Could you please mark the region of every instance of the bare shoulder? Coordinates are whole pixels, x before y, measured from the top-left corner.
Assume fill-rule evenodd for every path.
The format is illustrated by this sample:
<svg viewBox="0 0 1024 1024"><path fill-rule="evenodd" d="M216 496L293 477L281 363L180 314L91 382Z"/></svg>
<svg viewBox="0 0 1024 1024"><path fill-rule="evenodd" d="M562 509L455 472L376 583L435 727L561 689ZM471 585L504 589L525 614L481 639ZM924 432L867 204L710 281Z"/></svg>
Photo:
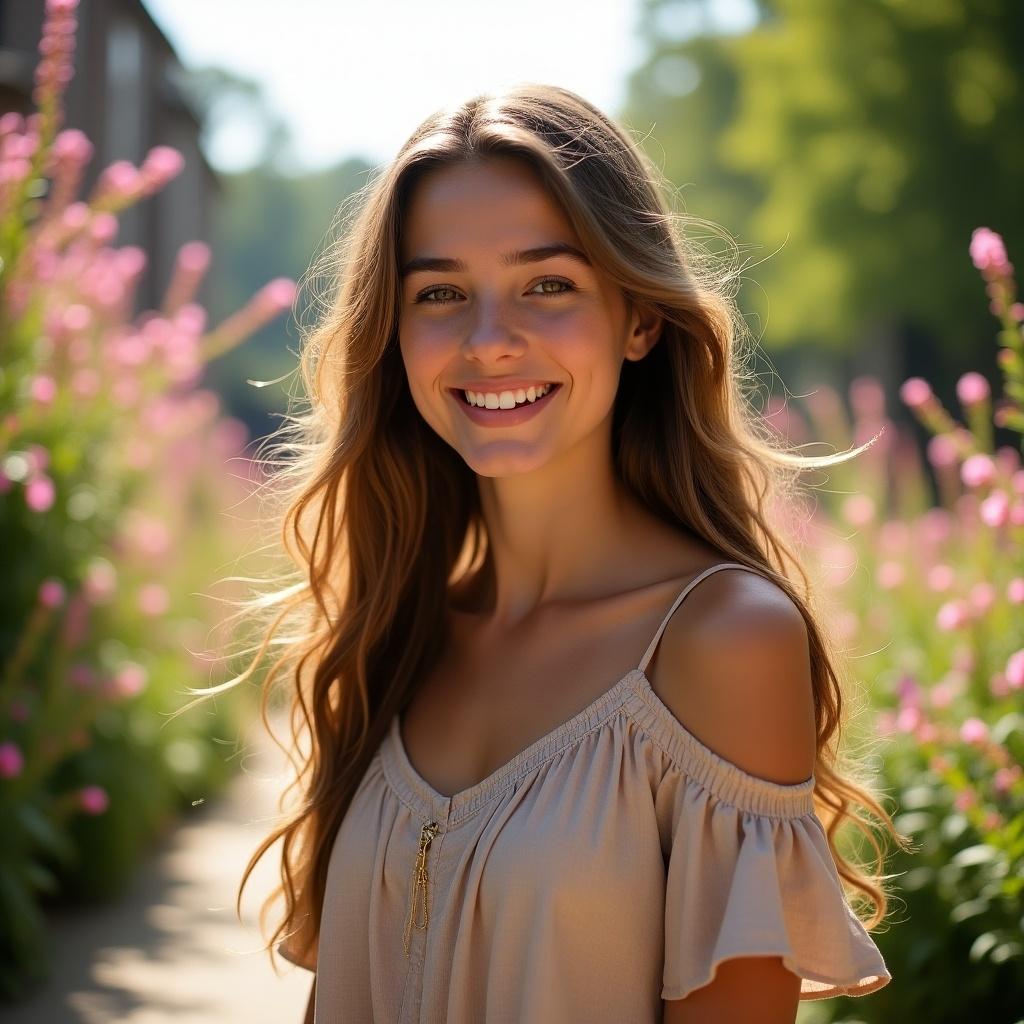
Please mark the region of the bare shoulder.
<svg viewBox="0 0 1024 1024"><path fill-rule="evenodd" d="M801 611L778 584L753 572L733 568L712 573L693 588L669 620L661 639L650 677L653 690L683 726L708 747L749 774L782 784L802 783L812 774L816 755L816 725L807 628Z"/></svg>

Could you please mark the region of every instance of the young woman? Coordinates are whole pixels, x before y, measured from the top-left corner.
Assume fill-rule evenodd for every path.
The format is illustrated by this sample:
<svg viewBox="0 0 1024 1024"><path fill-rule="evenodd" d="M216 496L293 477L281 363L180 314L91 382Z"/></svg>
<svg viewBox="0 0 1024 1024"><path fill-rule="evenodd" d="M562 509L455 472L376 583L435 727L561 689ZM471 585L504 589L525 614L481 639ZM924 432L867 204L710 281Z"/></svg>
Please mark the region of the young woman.
<svg viewBox="0 0 1024 1024"><path fill-rule="evenodd" d="M801 468L833 465L862 451L808 460L780 448L742 397L741 321L729 292L734 281L682 236L687 217L671 212L665 183L627 132L565 88L529 84L432 115L357 198L357 216L327 256L332 288L301 356L310 405L279 446L293 453L275 477L289 552L299 568L259 654L283 620L296 621L266 687L288 667L301 801L249 862L283 839L281 954L316 973L306 1019L327 1022L793 1022L799 1000L870 993L891 979L868 930L886 917L884 880L839 854L833 828L850 821L884 854L855 806L867 807L899 843L890 818L839 749L843 699L824 633L785 569L786 558L809 584L769 520ZM841 879L875 910L867 922L855 915Z"/></svg>

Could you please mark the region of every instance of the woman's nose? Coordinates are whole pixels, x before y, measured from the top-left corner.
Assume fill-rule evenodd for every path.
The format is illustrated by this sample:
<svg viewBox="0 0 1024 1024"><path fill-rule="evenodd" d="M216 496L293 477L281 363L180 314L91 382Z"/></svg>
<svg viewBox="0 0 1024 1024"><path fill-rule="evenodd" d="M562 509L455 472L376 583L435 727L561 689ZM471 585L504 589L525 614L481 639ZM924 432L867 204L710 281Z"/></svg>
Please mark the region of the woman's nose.
<svg viewBox="0 0 1024 1024"><path fill-rule="evenodd" d="M466 352L484 360L492 359L506 352L518 353L523 347L522 340L508 312L499 302L480 303L476 314L468 324L463 346Z"/></svg>

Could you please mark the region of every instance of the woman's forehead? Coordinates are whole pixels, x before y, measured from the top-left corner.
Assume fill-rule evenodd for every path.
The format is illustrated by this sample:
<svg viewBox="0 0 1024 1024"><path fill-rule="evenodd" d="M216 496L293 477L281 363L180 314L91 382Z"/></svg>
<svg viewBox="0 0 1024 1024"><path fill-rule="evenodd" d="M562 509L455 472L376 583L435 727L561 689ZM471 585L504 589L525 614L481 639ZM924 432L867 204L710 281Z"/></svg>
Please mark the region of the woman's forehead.
<svg viewBox="0 0 1024 1024"><path fill-rule="evenodd" d="M441 246L486 249L495 244L505 250L515 245L525 248L557 241L578 242L567 217L534 171L522 162L506 159L478 164L452 166L431 170L414 187L403 222L402 255L404 260L420 255L459 256L457 251L422 252L418 250Z"/></svg>

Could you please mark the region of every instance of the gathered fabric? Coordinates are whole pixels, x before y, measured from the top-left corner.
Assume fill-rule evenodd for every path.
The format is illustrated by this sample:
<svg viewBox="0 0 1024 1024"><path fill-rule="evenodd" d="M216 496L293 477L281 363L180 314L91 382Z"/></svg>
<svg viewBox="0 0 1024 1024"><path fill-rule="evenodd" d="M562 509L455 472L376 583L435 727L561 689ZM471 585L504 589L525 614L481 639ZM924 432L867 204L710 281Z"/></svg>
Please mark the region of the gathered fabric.
<svg viewBox="0 0 1024 1024"><path fill-rule="evenodd" d="M814 776L798 784L779 784L748 773L718 755L684 727L652 689L644 671L671 614L693 586L712 572L741 564L721 562L700 574L678 595L639 665L598 698L476 785L448 797L434 790L414 769L403 746L397 714L361 782L332 846L316 957L301 965L316 971L316 1024L429 1022L515 1024L574 1021L654 1024L662 1019L662 999L681 999L712 980L719 963L734 957L777 956L801 981L800 999L866 995L892 980L881 954L847 900L813 800ZM277 949L298 964L285 942Z"/></svg>

